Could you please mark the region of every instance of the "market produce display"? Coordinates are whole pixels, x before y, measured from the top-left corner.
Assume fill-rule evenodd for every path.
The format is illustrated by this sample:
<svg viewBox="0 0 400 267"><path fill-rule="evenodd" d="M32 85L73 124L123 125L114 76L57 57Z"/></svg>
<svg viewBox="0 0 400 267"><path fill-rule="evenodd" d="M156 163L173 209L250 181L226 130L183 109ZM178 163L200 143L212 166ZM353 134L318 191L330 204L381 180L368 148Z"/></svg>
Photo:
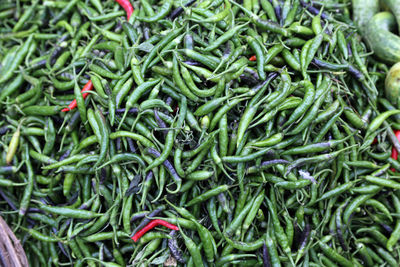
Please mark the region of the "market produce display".
<svg viewBox="0 0 400 267"><path fill-rule="evenodd" d="M0 214L21 242L31 266L393 266L400 266L400 163L397 159L400 148L400 62L400 38L396 32L400 18L400 1L389 0L379 1L217 0L136 0L11 1L0 0ZM8 262L7 255L0 247L0 267Z"/></svg>

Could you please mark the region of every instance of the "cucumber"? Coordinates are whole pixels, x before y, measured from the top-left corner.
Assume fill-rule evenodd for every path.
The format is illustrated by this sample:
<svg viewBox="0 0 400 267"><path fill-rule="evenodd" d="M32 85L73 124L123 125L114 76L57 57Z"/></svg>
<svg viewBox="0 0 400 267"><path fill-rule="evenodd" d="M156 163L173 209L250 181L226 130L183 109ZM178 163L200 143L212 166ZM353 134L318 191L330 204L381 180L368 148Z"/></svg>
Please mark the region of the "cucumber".
<svg viewBox="0 0 400 267"><path fill-rule="evenodd" d="M400 61L400 37L390 32L396 27L396 22L394 16L389 12L380 12L373 17L365 27L365 36L375 55L380 59L388 63L395 63Z"/></svg>
<svg viewBox="0 0 400 267"><path fill-rule="evenodd" d="M364 32L365 27L375 14L379 12L379 0L352 0L353 14L353 20L356 24L361 33L365 33Z"/></svg>
<svg viewBox="0 0 400 267"><path fill-rule="evenodd" d="M385 93L386 97L394 106L398 108L400 103L399 101L400 95L400 62L399 62L394 65L391 68L387 74L385 81Z"/></svg>
<svg viewBox="0 0 400 267"><path fill-rule="evenodd" d="M400 0L383 0L384 4L388 7L395 17L400 31Z"/></svg>

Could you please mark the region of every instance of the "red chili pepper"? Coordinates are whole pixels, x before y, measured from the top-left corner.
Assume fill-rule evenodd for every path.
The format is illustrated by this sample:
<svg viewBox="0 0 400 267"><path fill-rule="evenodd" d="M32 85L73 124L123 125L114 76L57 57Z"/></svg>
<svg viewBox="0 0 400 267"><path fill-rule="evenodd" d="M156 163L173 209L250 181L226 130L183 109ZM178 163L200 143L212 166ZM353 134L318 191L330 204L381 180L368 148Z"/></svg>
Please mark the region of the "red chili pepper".
<svg viewBox="0 0 400 267"><path fill-rule="evenodd" d="M115 1L119 3L118 4L122 6L122 8L126 11L127 15L127 19L129 20L129 19L132 14L134 10L134 9L131 4L129 0L117 0Z"/></svg>
<svg viewBox="0 0 400 267"><path fill-rule="evenodd" d="M82 96L85 99L89 94L90 93L85 93L83 92L90 91L93 89L93 85L91 81L89 80L81 90ZM77 102L75 98L68 106L68 108L66 108L62 109L62 113L63 112L69 111L77 107Z"/></svg>
<svg viewBox="0 0 400 267"><path fill-rule="evenodd" d="M151 221L134 235L131 239L135 242L146 233L155 227L159 225L161 225L173 230L178 230L180 229L176 226L161 219L155 219Z"/></svg>
<svg viewBox="0 0 400 267"><path fill-rule="evenodd" d="M252 56L248 59L251 61L256 61L257 59L255 55Z"/></svg>
<svg viewBox="0 0 400 267"><path fill-rule="evenodd" d="M394 146L392 148L392 152L391 157L395 160L399 159L398 158L398 152ZM395 130L394 132L396 136L396 137L400 142L400 130ZM396 170L393 168L390 169L394 172Z"/></svg>

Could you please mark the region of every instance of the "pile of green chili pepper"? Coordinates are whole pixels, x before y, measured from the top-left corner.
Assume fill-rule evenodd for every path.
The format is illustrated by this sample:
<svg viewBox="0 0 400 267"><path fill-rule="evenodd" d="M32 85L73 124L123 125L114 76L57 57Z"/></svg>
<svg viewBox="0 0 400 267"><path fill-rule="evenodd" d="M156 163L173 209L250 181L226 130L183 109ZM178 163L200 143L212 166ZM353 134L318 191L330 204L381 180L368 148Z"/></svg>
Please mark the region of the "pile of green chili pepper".
<svg viewBox="0 0 400 267"><path fill-rule="evenodd" d="M351 17L353 11L350 1L250 0L163 0L121 0L21 1L2 0L0 6L0 212L21 242L32 266L381 266L398 266L400 230L400 163L397 159L399 149L400 111L384 93L385 76L390 66L374 56Z"/></svg>

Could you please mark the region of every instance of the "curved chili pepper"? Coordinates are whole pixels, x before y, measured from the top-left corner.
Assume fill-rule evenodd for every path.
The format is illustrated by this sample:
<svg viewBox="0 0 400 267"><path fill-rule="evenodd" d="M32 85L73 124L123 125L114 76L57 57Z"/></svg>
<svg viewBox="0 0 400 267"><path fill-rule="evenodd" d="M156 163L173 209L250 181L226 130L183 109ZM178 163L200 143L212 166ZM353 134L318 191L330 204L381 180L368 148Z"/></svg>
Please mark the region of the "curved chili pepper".
<svg viewBox="0 0 400 267"><path fill-rule="evenodd" d="M134 9L129 1L130 0L116 0L117 3L122 6L122 7L126 12L128 21L132 14L134 10ZM89 91L93 89L93 85L91 80L88 81L88 82L83 88L81 92L84 99L87 97L88 93L84 93L85 91ZM66 112L76 108L77 104L77 102L75 98L68 106L68 108L64 108L62 111L62 112Z"/></svg>
<svg viewBox="0 0 400 267"><path fill-rule="evenodd" d="M155 219L151 221L134 235L132 238L133 242L137 242L140 237L141 237L146 233L155 227L159 225L161 225L173 230L178 230L180 229L176 226L161 219Z"/></svg>
<svg viewBox="0 0 400 267"><path fill-rule="evenodd" d="M391 158L393 158L395 160L399 159L398 158L398 152L394 146L392 147L392 151ZM396 136L396 137L400 142L400 130L395 130L394 132ZM394 172L396 170L393 168L390 169Z"/></svg>
<svg viewBox="0 0 400 267"><path fill-rule="evenodd" d="M256 61L257 59L255 55L252 56L248 59L251 61Z"/></svg>
<svg viewBox="0 0 400 267"><path fill-rule="evenodd" d="M90 93L85 93L85 92L93 90L93 85L91 80L89 80L81 90L82 96L85 99L88 95ZM62 109L62 112L66 112L71 110L77 107L77 102L75 98L68 106L68 108L66 108Z"/></svg>
<svg viewBox="0 0 400 267"><path fill-rule="evenodd" d="M127 15L127 19L129 20L129 19L132 14L134 10L130 2L128 1L130 0L116 0L117 3L126 11Z"/></svg>

